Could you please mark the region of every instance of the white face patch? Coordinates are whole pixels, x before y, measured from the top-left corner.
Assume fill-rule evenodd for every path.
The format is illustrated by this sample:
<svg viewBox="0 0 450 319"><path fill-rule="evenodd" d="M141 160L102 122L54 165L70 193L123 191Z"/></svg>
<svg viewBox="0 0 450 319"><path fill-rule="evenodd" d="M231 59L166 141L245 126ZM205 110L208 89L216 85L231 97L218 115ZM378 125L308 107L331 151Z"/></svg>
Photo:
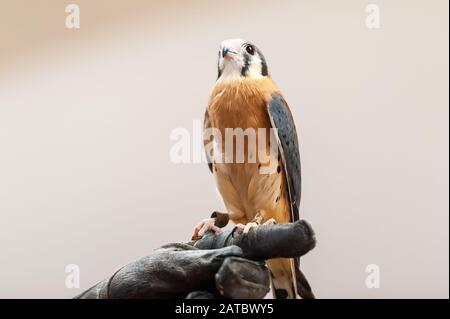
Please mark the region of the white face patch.
<svg viewBox="0 0 450 319"><path fill-rule="evenodd" d="M223 61L223 58L221 58L222 62L222 66L218 66L221 70L221 75L218 79L217 81L221 83L226 83L235 81L240 79L241 77L241 71L243 63L241 63L238 61Z"/></svg>
<svg viewBox="0 0 450 319"><path fill-rule="evenodd" d="M247 72L247 77L254 78L261 78L263 77L262 72L262 61L258 54L254 54L256 55L252 56L252 60L250 63L249 68Z"/></svg>
<svg viewBox="0 0 450 319"><path fill-rule="evenodd" d="M220 76L217 81L217 83L227 83L235 81L242 80L242 70L246 68L245 76L248 78L263 78L262 71L262 60L257 51L253 55L249 55L249 53L245 52L246 45L248 42L242 39L229 39L231 40L226 40L221 43L219 54L219 61L218 65L220 72Z"/></svg>

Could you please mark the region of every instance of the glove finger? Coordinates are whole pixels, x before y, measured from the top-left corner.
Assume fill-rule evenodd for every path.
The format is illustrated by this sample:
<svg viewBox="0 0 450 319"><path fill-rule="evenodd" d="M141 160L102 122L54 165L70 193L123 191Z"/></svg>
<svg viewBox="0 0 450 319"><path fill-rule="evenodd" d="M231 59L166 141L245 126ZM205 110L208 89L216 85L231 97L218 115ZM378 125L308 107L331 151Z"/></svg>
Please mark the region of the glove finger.
<svg viewBox="0 0 450 319"><path fill-rule="evenodd" d="M217 274L215 276L216 284L216 288L223 297L233 299L259 299L264 297L270 291L270 280L269 271L264 264L237 257L228 257L223 263Z"/></svg>

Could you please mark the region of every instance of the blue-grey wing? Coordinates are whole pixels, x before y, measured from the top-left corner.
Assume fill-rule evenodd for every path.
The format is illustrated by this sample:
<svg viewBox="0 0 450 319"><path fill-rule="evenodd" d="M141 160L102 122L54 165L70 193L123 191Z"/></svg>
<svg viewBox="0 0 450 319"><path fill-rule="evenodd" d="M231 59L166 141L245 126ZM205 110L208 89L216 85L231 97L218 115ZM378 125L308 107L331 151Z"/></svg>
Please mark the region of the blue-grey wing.
<svg viewBox="0 0 450 319"><path fill-rule="evenodd" d="M299 220L299 209L301 194L301 169L299 147L298 139L295 124L291 113L288 106L283 97L276 93L273 93L268 104L268 111L272 127L277 129L279 148L279 150L286 175L291 206L292 221Z"/></svg>

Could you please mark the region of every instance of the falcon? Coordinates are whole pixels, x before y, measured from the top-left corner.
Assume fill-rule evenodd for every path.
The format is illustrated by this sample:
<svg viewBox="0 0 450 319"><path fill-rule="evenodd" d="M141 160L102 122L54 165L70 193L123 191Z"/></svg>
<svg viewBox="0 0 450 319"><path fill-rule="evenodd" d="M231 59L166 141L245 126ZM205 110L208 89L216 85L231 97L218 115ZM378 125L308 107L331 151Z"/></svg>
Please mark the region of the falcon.
<svg viewBox="0 0 450 319"><path fill-rule="evenodd" d="M213 213L212 218L206 219L199 223L194 230L193 238L200 238L208 229L218 232L230 219L237 224L236 228L246 233L252 228L260 224L281 223L289 223L299 220L299 211L301 188L301 171L298 139L292 114L283 96L270 75L266 61L261 51L253 44L242 39L232 39L221 42L218 61L218 77L212 89L204 119L204 142L208 164L226 208L226 213ZM274 297L294 299L299 295L303 298L314 298L311 288L299 267L300 259L271 259L266 262L271 272ZM231 155L227 146L227 134L232 130L235 134L237 128L244 132L243 155L244 161L238 161L238 145L233 145ZM231 141L243 140L237 136L232 136ZM250 143L250 137L255 137L258 142Z"/></svg>

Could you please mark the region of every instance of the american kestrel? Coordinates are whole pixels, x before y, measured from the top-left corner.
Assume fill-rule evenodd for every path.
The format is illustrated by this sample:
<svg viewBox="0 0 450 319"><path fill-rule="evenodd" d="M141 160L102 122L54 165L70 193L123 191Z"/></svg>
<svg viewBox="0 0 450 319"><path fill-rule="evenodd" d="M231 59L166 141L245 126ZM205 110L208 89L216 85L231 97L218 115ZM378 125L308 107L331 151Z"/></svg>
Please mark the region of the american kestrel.
<svg viewBox="0 0 450 319"><path fill-rule="evenodd" d="M270 76L265 58L260 50L253 44L241 39L232 39L221 42L218 63L218 77L213 87L205 114L204 124L205 138L204 142L209 166L225 205L229 219L245 232L255 225L262 223L287 223L299 220L299 211L301 187L301 171L298 139L295 126L291 112L280 91ZM299 259L274 259L266 261L271 272L275 298L296 298L297 293L304 298L314 298L311 288L299 268ZM258 141L255 153L247 139L244 143L244 162L237 162L236 157L237 150L229 156L226 149L226 134L237 127L248 133L244 138L250 138L249 129L254 131L257 140L265 138L263 148ZM200 236L209 229L219 232L218 224L215 218L202 221L196 228L193 238ZM275 148L270 144L270 131L275 128ZM211 133L213 129L220 132L220 137ZM261 158L270 159L263 162Z"/></svg>

